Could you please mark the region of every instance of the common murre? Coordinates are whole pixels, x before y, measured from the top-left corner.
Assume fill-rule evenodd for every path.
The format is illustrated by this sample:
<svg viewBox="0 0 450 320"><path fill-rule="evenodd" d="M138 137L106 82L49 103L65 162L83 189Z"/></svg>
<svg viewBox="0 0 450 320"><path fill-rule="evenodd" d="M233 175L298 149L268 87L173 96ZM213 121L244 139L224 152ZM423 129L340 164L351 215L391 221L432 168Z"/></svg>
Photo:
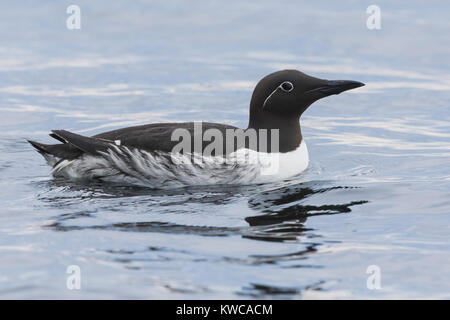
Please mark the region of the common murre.
<svg viewBox="0 0 450 320"><path fill-rule="evenodd" d="M63 143L48 145L28 140L45 158L52 167L54 176L62 176L72 179L93 179L121 183L142 185L159 188L199 184L241 184L266 182L288 178L305 170L309 163L307 147L302 137L299 119L304 111L314 102L324 97L362 86L361 82L345 80L330 81L309 76L297 70L283 70L271 74L260 80L252 93L248 128L244 130L229 125L213 123L158 123L124 128L106 132L90 137L83 136L64 130L53 130L49 135Z"/></svg>

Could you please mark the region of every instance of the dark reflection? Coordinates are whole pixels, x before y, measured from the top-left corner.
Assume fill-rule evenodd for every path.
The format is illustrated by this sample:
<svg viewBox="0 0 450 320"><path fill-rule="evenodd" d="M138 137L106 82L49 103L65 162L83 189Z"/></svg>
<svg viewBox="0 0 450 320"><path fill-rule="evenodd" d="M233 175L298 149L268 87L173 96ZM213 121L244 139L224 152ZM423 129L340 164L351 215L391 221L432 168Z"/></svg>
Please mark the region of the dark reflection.
<svg viewBox="0 0 450 320"><path fill-rule="evenodd" d="M316 241L322 237L314 233L313 229L304 227L308 217L322 215L332 215L351 212L353 206L365 204L368 200L361 200L345 201L341 204L322 204L318 205L310 204L314 200L312 196L326 194L326 199L333 199L333 192L341 192L348 189L344 196L354 198L358 188L341 186L326 186L326 182L315 183L311 182L288 186L260 193L250 198L248 202L250 208L262 214L255 216L251 216L244 218L250 227L243 232L243 237L262 241L285 242L289 241L296 242L296 250L286 253L263 255L249 255L246 262L256 265L263 264L276 264L283 268L322 268L322 266L308 263L309 257L318 251L318 247L327 241ZM243 296L260 299L265 298L271 298L286 299L301 296L304 291L312 290L317 291L323 290L322 285L326 282L320 282L302 287L285 287L252 283L243 287L237 294ZM298 245L303 245L303 249L298 251Z"/></svg>
<svg viewBox="0 0 450 320"><path fill-rule="evenodd" d="M280 241L295 240L307 231L312 231L304 226L308 217L320 215L331 215L351 212L351 206L359 205L369 202L366 200L352 201L342 204L316 205L302 204L303 201L312 196L317 194L346 189L357 189L353 187L336 186L330 187L321 187L311 183L307 184L299 184L260 193L249 200L249 207L253 209L265 213L262 215L246 217L245 219L251 227L243 237L261 240L270 241Z"/></svg>
<svg viewBox="0 0 450 320"><path fill-rule="evenodd" d="M248 217L245 220L252 226L267 225L294 220L300 220L305 221L307 217L319 215L328 215L351 212L350 206L359 205L369 202L365 200L357 201L353 201L343 204L317 205L302 205L299 202L313 195L341 189L355 189L355 187L345 187L339 186L314 189L299 183L299 185L291 186L275 190L262 193L255 197L249 200L249 206L255 210L259 210L267 214L258 216Z"/></svg>
<svg viewBox="0 0 450 320"><path fill-rule="evenodd" d="M312 196L337 191L359 189L355 187L335 186L324 186L328 182L313 182L290 185L267 191L258 191L259 188L268 186L227 186L189 187L167 190L160 190L137 187L108 185L103 183L94 183L84 184L55 179L47 182L45 187L46 191L40 194L39 198L50 206L61 208L76 207L76 211L71 211L58 215L53 223L45 226L58 231L66 231L86 229L100 229L139 232L153 232L183 234L195 234L201 236L229 236L235 234L240 234L245 238L267 241L295 241L301 236L306 234L306 238L313 238L318 236L308 231L314 231L304 226L308 217L320 215L331 215L351 212L351 207L369 202L365 200L350 201L342 204L326 204L316 205L303 203ZM163 213L172 206L177 206L177 211L191 213L189 205L197 203L223 205L243 197L249 197L248 204L249 208L262 214L244 218L250 227L204 226L187 225L158 221L119 222L99 225L66 225L66 221L81 218L90 218L105 210L123 212L121 205L131 206L137 206L141 211L150 213L158 208ZM112 199L100 204L90 205L90 200ZM123 198L129 198L124 203ZM157 214L158 220L162 216Z"/></svg>
<svg viewBox="0 0 450 320"><path fill-rule="evenodd" d="M238 228L215 227L201 226L195 226L181 225L172 223L155 221L150 221L148 222L118 223L105 225L83 226L65 226L59 222L55 222L46 226L47 227L59 231L86 230L86 229L109 230L136 232L152 232L176 234L194 234L200 236L226 236L240 232Z"/></svg>
<svg viewBox="0 0 450 320"><path fill-rule="evenodd" d="M318 281L320 282L300 287L285 287L252 283L251 282L248 286L244 286L241 291L237 292L238 295L250 297L258 299L270 298L271 297L279 299L287 299L292 298L295 296L299 296L303 291L310 290L319 291L324 290L320 287L324 284L324 281Z"/></svg>
<svg viewBox="0 0 450 320"><path fill-rule="evenodd" d="M290 263L294 261L306 260L309 255L317 251L316 247L321 243L312 243L310 244L306 244L304 250L298 250L293 252L281 254L267 255L250 255L246 258L236 258L226 257L222 260L229 262L251 265L276 264L276 263L289 262L289 268L321 268L321 266L302 264L291 265Z"/></svg>
<svg viewBox="0 0 450 320"><path fill-rule="evenodd" d="M251 283L250 285L242 288L242 291L236 293L239 295L255 298L262 298L270 296L277 296L278 298L289 297L293 295L296 295L300 293L300 288L291 287L282 287L265 285L259 284L255 284Z"/></svg>

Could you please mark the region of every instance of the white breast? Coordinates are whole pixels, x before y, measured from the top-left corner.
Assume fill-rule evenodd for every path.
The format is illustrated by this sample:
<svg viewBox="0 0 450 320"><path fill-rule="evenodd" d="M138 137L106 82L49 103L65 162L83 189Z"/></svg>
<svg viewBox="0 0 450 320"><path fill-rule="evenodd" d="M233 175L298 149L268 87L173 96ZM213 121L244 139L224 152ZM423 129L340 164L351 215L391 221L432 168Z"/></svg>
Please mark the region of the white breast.
<svg viewBox="0 0 450 320"><path fill-rule="evenodd" d="M262 164L266 163L267 165L261 169L261 173L257 180L260 182L272 182L282 180L296 175L304 171L308 167L309 157L306 143L302 140L301 144L296 150L285 153L271 153L259 154Z"/></svg>

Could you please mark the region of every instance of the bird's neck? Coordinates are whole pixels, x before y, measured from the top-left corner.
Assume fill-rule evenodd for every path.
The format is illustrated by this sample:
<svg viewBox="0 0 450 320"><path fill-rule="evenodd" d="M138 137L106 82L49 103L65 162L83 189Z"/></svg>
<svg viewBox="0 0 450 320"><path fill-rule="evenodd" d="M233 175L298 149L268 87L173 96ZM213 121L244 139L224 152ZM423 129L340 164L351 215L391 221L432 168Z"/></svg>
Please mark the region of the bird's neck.
<svg viewBox="0 0 450 320"><path fill-rule="evenodd" d="M279 152L283 153L292 151L298 148L302 140L301 130L299 121L299 117L286 117L274 114L264 113L250 115L249 125L247 129L253 129L257 131L261 129L266 129L269 131L268 136L271 137L270 129L279 129ZM271 139L268 139L268 144L271 144Z"/></svg>

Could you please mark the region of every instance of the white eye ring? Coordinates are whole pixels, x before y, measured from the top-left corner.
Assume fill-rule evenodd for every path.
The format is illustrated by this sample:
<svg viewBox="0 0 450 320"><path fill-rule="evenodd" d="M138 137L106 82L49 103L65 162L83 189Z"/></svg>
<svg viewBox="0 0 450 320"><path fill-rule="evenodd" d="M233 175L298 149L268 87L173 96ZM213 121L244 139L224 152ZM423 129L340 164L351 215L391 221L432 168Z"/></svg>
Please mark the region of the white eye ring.
<svg viewBox="0 0 450 320"><path fill-rule="evenodd" d="M285 92L291 92L294 88L293 84L291 82L287 81L286 81L282 83L281 83L279 87L280 88Z"/></svg>
<svg viewBox="0 0 450 320"><path fill-rule="evenodd" d="M279 89L280 89L285 92L291 92L294 88L293 84L292 83L288 81L284 81L266 98L263 104L263 107L262 107L264 110L267 102L274 93Z"/></svg>

